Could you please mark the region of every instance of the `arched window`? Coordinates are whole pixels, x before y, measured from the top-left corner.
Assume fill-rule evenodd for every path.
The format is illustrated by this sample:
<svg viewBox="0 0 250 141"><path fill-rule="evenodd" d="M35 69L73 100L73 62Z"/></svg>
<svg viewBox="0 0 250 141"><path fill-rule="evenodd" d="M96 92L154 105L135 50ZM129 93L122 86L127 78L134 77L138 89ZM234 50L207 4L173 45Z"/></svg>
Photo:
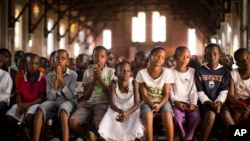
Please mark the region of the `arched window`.
<svg viewBox="0 0 250 141"><path fill-rule="evenodd" d="M47 40L47 54L50 55L50 54L54 49L54 36L52 32L51 31L48 35ZM48 19L48 21L47 25L48 31L50 31L53 25L53 20L52 19Z"/></svg>
<svg viewBox="0 0 250 141"><path fill-rule="evenodd" d="M166 40L166 17L161 15L160 14L158 11L154 11L153 13L152 11L152 41L155 42L165 42Z"/></svg>
<svg viewBox="0 0 250 141"><path fill-rule="evenodd" d="M137 16L138 17L132 17L132 41L135 42L145 42L146 38L146 17L145 12L139 12Z"/></svg>
<svg viewBox="0 0 250 141"><path fill-rule="evenodd" d="M111 30L106 29L106 30L103 31L103 46L107 49L111 49L112 45L112 39Z"/></svg>

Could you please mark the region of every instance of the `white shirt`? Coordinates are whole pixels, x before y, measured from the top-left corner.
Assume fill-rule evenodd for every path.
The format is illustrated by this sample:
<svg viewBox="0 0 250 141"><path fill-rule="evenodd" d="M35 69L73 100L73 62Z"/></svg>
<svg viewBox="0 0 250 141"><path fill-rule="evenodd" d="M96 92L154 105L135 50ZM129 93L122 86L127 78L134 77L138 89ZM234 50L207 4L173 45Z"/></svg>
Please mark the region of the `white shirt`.
<svg viewBox="0 0 250 141"><path fill-rule="evenodd" d="M139 71L136 77L136 81L139 83L145 83L146 85L147 93L150 98L152 101L153 102L159 102L161 101L163 97L162 92L163 92L163 88L164 84L169 83L174 83L172 72L169 69L165 68L161 68L163 69L162 73L158 78L154 79L150 76L147 70L147 68L146 68Z"/></svg>
<svg viewBox="0 0 250 141"><path fill-rule="evenodd" d="M235 94L236 97L239 98L243 99L244 100L250 98L250 78L245 80L242 79L239 74L238 69L234 69L236 70L231 71L231 76L234 82Z"/></svg>
<svg viewBox="0 0 250 141"><path fill-rule="evenodd" d="M8 104L9 104L11 92L13 84L12 80L9 74L1 69L0 70L0 101L3 101L7 103Z"/></svg>
<svg viewBox="0 0 250 141"><path fill-rule="evenodd" d="M171 102L174 103L174 101L179 101L184 102L189 104L193 104L197 105L198 98L198 94L195 83L194 78L194 74L195 70L192 68L187 68L189 69L185 72L181 72L177 71L173 66L170 70L171 70L173 74L173 78L175 82L175 83L171 85L170 94Z"/></svg>

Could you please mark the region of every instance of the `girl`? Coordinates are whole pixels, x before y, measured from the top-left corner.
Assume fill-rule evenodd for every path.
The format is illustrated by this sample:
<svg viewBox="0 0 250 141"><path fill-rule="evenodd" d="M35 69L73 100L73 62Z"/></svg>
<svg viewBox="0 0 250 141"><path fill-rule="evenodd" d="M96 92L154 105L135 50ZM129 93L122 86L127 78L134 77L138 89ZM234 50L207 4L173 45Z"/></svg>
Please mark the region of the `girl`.
<svg viewBox="0 0 250 141"><path fill-rule="evenodd" d="M198 93L199 99L201 102L201 109L202 115L204 119L202 125L201 137L201 141L207 141L215 120L216 115L219 115L224 124L226 132L229 126L229 125L233 125L234 123L227 106L228 105L224 104L225 100L226 100L229 87L229 83L230 73L228 69L219 64L219 60L221 56L221 51L220 47L216 44L208 44L205 49L205 59L207 62L203 64L198 68L196 69L195 74L195 81ZM223 139L219 139L220 141Z"/></svg>
<svg viewBox="0 0 250 141"><path fill-rule="evenodd" d="M130 64L127 62L122 62L118 64L117 64L115 68L115 73L117 77L117 81L112 80L111 84L110 99L110 106L107 111L100 124L99 128L99 132L102 137L106 140L118 140L123 141L134 140L135 138L139 138L143 136L143 126L141 123L139 116L139 94L134 92L133 80L131 76L131 71Z"/></svg>
<svg viewBox="0 0 250 141"><path fill-rule="evenodd" d="M165 61L166 53L164 48L162 47L157 47L152 49L149 55L149 58L148 67L140 70L136 76L136 80L139 84L140 93L141 93L144 103L142 103L140 108L141 110L141 114L143 122L145 129L145 137L147 141L152 141L153 139L153 118L154 113L160 112L161 114L161 118L163 122L163 125L165 129L165 133L168 141L173 141L174 139L174 132L172 108L170 103L168 99L169 99L169 91L170 83L173 83L173 79L171 71L163 67Z"/></svg>
<svg viewBox="0 0 250 141"><path fill-rule="evenodd" d="M229 101L231 102L229 105L235 122L238 123L246 122L250 123L249 121L250 105L250 94L249 96L250 90L250 58L249 51L245 48L239 48L234 54L234 58L235 58L238 69L233 70L231 73L230 87L229 94Z"/></svg>
<svg viewBox="0 0 250 141"><path fill-rule="evenodd" d="M187 47L181 46L176 48L174 55L174 59L175 59L177 63L176 67L171 68L175 82L171 87L170 92L171 101L173 105L174 116L174 120L177 127L180 131L181 139L186 141L187 140L188 141L193 139L194 132L201 120L199 110L197 106L198 96L198 95L194 80L194 69L192 68L187 67L189 63L190 59L190 53Z"/></svg>

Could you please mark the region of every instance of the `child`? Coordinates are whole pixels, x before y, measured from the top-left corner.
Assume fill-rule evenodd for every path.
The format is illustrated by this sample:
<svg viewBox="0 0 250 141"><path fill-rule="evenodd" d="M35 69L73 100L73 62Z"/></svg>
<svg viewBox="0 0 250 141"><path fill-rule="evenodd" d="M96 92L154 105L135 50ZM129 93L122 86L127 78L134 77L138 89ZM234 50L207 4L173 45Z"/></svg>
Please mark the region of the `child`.
<svg viewBox="0 0 250 141"><path fill-rule="evenodd" d="M69 58L69 61L68 68L74 71L76 71L76 62L75 58Z"/></svg>
<svg viewBox="0 0 250 141"><path fill-rule="evenodd" d="M90 62L90 57L88 55L84 54L79 54L76 59L76 66L77 70L76 68L77 78L77 86L76 88L77 98L79 102L83 96L83 92L84 90L82 84L83 75L85 71L89 66Z"/></svg>
<svg viewBox="0 0 250 141"><path fill-rule="evenodd" d="M109 97L110 99L110 105L107 111L100 124L99 129L99 134L106 140L117 140L125 141L134 140L137 138L141 138L143 135L143 126L141 123L139 115L140 115L139 106L140 102L140 98L138 93L135 93L133 83L133 79L131 76L131 68L129 63L127 62L122 62L118 64L117 64L115 68L115 73L117 77L117 81L113 80L111 83L111 89Z"/></svg>
<svg viewBox="0 0 250 141"><path fill-rule="evenodd" d="M135 54L132 68L133 72L133 76L136 77L136 76L139 71L140 70L146 68L148 64L148 53L144 51L137 51L139 52L135 52L137 53Z"/></svg>
<svg viewBox="0 0 250 141"><path fill-rule="evenodd" d="M107 66L111 68L114 68L117 63L117 57L114 53L110 52L108 52L108 57Z"/></svg>
<svg viewBox="0 0 250 141"><path fill-rule="evenodd" d="M54 114L58 113L61 125L63 138L63 141L68 141L69 139L69 131L68 122L70 115L76 106L77 103L75 91L76 83L76 79L77 77L75 71L69 69L67 66L69 55L67 51L63 49L58 49L55 55L57 66L54 71L49 72L46 77L47 89L46 87L47 97L47 101L43 102L38 108L36 112L35 118L34 133L34 141L39 141L41 130L44 123L45 123L54 116Z"/></svg>
<svg viewBox="0 0 250 141"><path fill-rule="evenodd" d="M108 99L108 87L110 83L114 76L114 69L112 68L107 67L106 64L108 57L108 53L105 47L101 46L98 46L94 48L93 53L93 58L94 64L88 69L84 72L83 79L84 92L83 99L78 105L78 106L76 110L73 114L70 119L69 124L72 130L76 133L82 138L86 139L87 136L91 136L93 141L93 133L88 130L87 125L90 116L93 117L94 123L94 125L98 128L100 122L106 111L108 107L109 102Z"/></svg>
<svg viewBox="0 0 250 141"><path fill-rule="evenodd" d="M19 84L17 88L17 96L16 98L17 104L14 104L11 108L6 114L11 127L15 127L14 129L21 134L23 134L22 130L18 124L19 123L25 123L25 126L31 131L33 131L33 124L34 114L36 110L40 103L44 100L44 96L46 92L46 81L45 76L41 73L39 71L40 58L39 56L35 54L31 54L29 59L26 63L27 68L25 74L19 80ZM29 135L28 138L30 138Z"/></svg>
<svg viewBox="0 0 250 141"><path fill-rule="evenodd" d="M244 122L250 123L250 115L249 117L250 109L250 82L250 56L249 51L245 48L239 48L234 54L234 56L238 69L236 69L231 72L231 76L229 94L229 100L231 103L229 104L233 118L236 123L246 123Z"/></svg>
<svg viewBox="0 0 250 141"><path fill-rule="evenodd" d="M206 63L203 63L200 67L196 69L195 74L195 81L198 93L199 100L201 101L201 110L203 118L202 128L201 135L201 141L207 141L215 120L216 115L219 115L224 124L225 130L226 132L229 126L229 125L233 125L234 123L227 106L224 102L226 100L229 87L229 83L230 73L228 69L219 64L219 60L221 55L221 51L220 47L216 44L208 44L205 49L205 56Z"/></svg>
<svg viewBox="0 0 250 141"><path fill-rule="evenodd" d="M160 112L164 127L166 136L168 141L173 141L174 139L173 113L171 105L169 101L169 93L170 83L173 83L173 79L171 71L163 67L165 61L166 53L164 48L160 47L156 47L151 50L149 57L148 67L143 69L139 71L136 77L136 80L139 84L140 92L142 96L144 103L142 103L140 108L141 110L141 114L143 122L145 129L145 136L147 141L152 141L153 139L153 118L155 113Z"/></svg>
<svg viewBox="0 0 250 141"><path fill-rule="evenodd" d="M199 110L197 106L198 96L197 90L195 85L194 76L194 69L189 67L188 66L190 59L190 52L187 47L181 46L176 48L174 55L174 59L176 60L176 67L172 67L171 70L172 71L175 82L171 87L170 91L170 95L171 101L173 105L174 119L176 126L180 132L181 138L183 140L187 141L191 141L193 138L194 132L201 120Z"/></svg>

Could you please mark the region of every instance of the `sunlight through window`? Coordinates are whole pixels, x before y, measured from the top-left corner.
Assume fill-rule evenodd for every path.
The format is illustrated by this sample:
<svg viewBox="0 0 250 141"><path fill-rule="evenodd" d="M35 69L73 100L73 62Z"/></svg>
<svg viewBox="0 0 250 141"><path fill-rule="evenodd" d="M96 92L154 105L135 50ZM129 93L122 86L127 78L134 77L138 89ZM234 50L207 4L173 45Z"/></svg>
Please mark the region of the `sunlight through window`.
<svg viewBox="0 0 250 141"><path fill-rule="evenodd" d="M53 34L51 31L48 35L47 40L47 54L50 55L50 54L54 49L54 39ZM50 31L53 25L53 20L51 19L49 19L47 25L48 30Z"/></svg>
<svg viewBox="0 0 250 141"><path fill-rule="evenodd" d="M139 12L137 17L132 17L132 41L135 42L145 42L146 36L146 17L145 12Z"/></svg>
<svg viewBox="0 0 250 141"><path fill-rule="evenodd" d="M191 29L193 28L189 29L188 30L188 47L190 51L191 55L196 55L196 33L195 29Z"/></svg>
<svg viewBox="0 0 250 141"><path fill-rule="evenodd" d="M111 30L104 30L103 33L103 46L107 49L111 49L112 44L111 41L111 37L112 39L111 34Z"/></svg>
<svg viewBox="0 0 250 141"><path fill-rule="evenodd" d="M161 16L160 13L155 11L155 12L152 13L152 41L155 42L165 42L166 40L166 18L165 16Z"/></svg>

